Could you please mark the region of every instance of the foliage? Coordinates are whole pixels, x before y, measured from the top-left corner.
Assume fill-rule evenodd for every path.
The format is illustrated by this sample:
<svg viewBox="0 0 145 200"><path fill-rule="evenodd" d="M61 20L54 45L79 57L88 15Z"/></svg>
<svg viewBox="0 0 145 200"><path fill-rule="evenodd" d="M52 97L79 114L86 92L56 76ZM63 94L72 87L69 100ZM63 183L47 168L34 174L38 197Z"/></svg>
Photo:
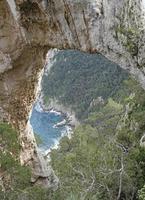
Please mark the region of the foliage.
<svg viewBox="0 0 145 200"><path fill-rule="evenodd" d="M84 53L81 53L77 51L59 51L55 56L55 61L53 65L48 74L45 72L42 83L42 88L44 95L45 103L51 99L57 98L59 102L67 106L71 106L75 112L77 117L80 119L87 117L92 110L91 103L99 97L102 96L103 99L106 100L111 97L117 92L120 87L122 83L128 76L126 72L115 64L109 61L101 55L92 55Z"/></svg>
<svg viewBox="0 0 145 200"><path fill-rule="evenodd" d="M121 42L123 46L133 57L137 57L139 52L139 42L141 38L144 33L142 30L142 26L141 23L137 23L136 18L140 19L138 10L136 8L136 2L134 1L126 0L124 5L122 8L122 10L118 16L118 23L115 28L116 35L117 39ZM141 65L139 63L137 67L140 68L143 66ZM129 7L131 9L126 9ZM128 21L128 23L125 22Z"/></svg>
<svg viewBox="0 0 145 200"><path fill-rule="evenodd" d="M43 198L44 195L45 197L48 191L47 190L40 187L39 188L35 187L32 187L31 183L30 182L31 176L31 172L29 168L25 166L21 166L19 160L20 148L18 136L17 132L9 125L6 123L1 123L0 126L0 173L1 177L0 184L0 199L11 200L21 200L25 199L36 200L48 200L48 198Z"/></svg>
<svg viewBox="0 0 145 200"><path fill-rule="evenodd" d="M60 143L60 148L52 151L51 156L52 160L51 162L54 169L60 180L60 188L56 192L60 199L73 199L88 200L98 199L96 200L120 199L131 200L132 198L137 199L138 189L142 188L145 182L145 149L140 146L139 142L142 135L145 130L144 122L145 106L145 95L143 91L136 81L132 80L130 77L125 80L117 91L112 97L114 99L108 98L107 103L101 106L100 109L93 108L92 112L85 118L80 126L76 128L72 137L71 140L66 137L63 138Z"/></svg>
<svg viewBox="0 0 145 200"><path fill-rule="evenodd" d="M137 43L138 45L139 36L139 32L137 28L136 29L134 28L130 29L132 28L127 28L124 26L122 26L118 25L120 26L116 28L116 34L123 34L124 36L124 42L122 39L123 46L126 47L126 48L128 51L129 52L134 56L137 56L138 52L138 47Z"/></svg>
<svg viewBox="0 0 145 200"><path fill-rule="evenodd" d="M140 146L139 142L145 130L145 124L144 120L145 110L145 93L138 83L134 80L125 72L118 67L99 55L88 56L88 54L81 55L80 53L71 51L67 52L61 51L56 55L54 64L49 73L45 75L42 83L45 103L49 103L51 99L58 99L60 103L71 106L81 121L81 125L75 129L71 139L65 137L61 140L59 149L51 151L51 162L52 166L60 180L60 187L52 198L53 199L97 200L120 199L129 200L138 198L138 189L140 197L144 195L144 189L141 190L145 183L145 149ZM136 36L136 29L129 29L119 26L117 32L126 38L126 48L130 49L131 53L135 56L137 52L134 46L134 39ZM97 104L97 98L101 96L105 102Z"/></svg>
<svg viewBox="0 0 145 200"><path fill-rule="evenodd" d="M16 156L18 156L18 155L20 148L18 136L16 132L11 128L11 126L5 123L1 123L0 126L0 141L2 148L4 148L8 151L6 152L10 152L12 153Z"/></svg>
<svg viewBox="0 0 145 200"><path fill-rule="evenodd" d="M138 84L123 71L111 63L103 59L99 56L97 62L99 67L94 63L96 59L95 56L90 59L89 68L87 64L81 63L79 53L67 52L67 57L61 52L57 59L60 67L57 67L57 62L51 70L49 76L44 75L43 86L45 103L50 101L50 98L57 98L62 104L69 105L75 110L79 119L81 119L81 125L75 129L71 139L67 137L62 138L59 149L52 150L51 155L51 162L52 166L60 180L59 188L55 192L39 187L32 187L30 183L31 172L29 168L20 166L18 157L20 149L18 135L8 124L0 124L0 141L2 145L0 147L1 165L2 173L4 177L4 186L9 193L0 192L0 199L13 200L15 199L46 200L111 200L115 199L120 200L134 200L138 199L143 200L145 196L145 150L139 143L141 137L145 131L145 124L144 120L145 110L145 93ZM100 95L104 98L104 103L98 105L93 103ZM85 53L85 61L88 62L88 55ZM70 60L72 55L75 56L75 61ZM64 58L67 62L64 64Z"/></svg>
<svg viewBox="0 0 145 200"><path fill-rule="evenodd" d="M145 184L141 190L139 190L139 200L144 200L145 198Z"/></svg>

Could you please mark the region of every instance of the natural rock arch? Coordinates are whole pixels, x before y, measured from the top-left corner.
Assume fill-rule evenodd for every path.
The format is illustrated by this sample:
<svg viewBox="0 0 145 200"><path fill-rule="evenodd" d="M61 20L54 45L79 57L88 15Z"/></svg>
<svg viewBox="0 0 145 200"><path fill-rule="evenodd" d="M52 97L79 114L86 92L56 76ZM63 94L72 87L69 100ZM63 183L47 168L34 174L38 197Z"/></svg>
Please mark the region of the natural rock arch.
<svg viewBox="0 0 145 200"><path fill-rule="evenodd" d="M30 112L37 93L38 83L40 74L45 62L45 57L47 52L50 48L67 49L76 49L93 53L100 53L127 70L136 77L144 89L145 87L145 76L144 72L145 56L145 51L144 16L145 0L1 0L0 3L0 112L2 120L10 121L20 132L22 148L21 161L24 163L28 162L34 155L34 149L35 143L31 134L26 128Z"/></svg>

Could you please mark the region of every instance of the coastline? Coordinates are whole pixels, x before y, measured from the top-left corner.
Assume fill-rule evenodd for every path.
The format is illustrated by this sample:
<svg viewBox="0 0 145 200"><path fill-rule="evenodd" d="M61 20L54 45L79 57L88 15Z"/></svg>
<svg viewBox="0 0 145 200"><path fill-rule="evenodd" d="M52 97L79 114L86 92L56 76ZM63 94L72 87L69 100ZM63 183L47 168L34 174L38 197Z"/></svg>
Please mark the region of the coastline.
<svg viewBox="0 0 145 200"><path fill-rule="evenodd" d="M40 95L39 100L38 98L38 103L42 109L43 112L52 112L59 113L64 116L64 117L66 120L66 124L67 124L73 128L71 129L73 129L80 124L80 123L77 118L76 119L75 112L69 107L67 107L59 103L57 99L50 99L48 104L45 104L43 98L44 100L43 95Z"/></svg>
<svg viewBox="0 0 145 200"><path fill-rule="evenodd" d="M78 120L76 119L75 112L70 109L71 108L66 108L66 107L58 103L59 102L55 99L54 101L53 98L49 104L49 105L44 104L42 93L37 100L35 107L35 109L39 112L51 113L51 112L56 114L57 115L61 115L65 118L62 121L57 123L54 128L59 128L57 127L61 126L59 127L64 126L66 127L66 131L62 132L62 134L55 142L53 146L48 149L43 151L40 148L39 150L43 156L47 159L48 163L51 160L50 157L51 150L60 148L59 147L59 144L62 137L67 136L70 140L73 133L74 128L80 124Z"/></svg>

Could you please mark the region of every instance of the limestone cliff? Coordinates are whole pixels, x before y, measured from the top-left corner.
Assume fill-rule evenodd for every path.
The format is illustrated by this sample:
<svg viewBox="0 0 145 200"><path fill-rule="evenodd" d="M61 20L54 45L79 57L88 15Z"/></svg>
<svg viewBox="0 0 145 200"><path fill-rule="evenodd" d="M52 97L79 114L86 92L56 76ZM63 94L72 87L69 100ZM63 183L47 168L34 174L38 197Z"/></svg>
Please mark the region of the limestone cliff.
<svg viewBox="0 0 145 200"><path fill-rule="evenodd" d="M32 104L37 94L38 81L40 78L41 71L44 65L46 52L51 48L68 49L76 49L93 53L101 53L127 70L137 78L144 89L145 87L145 74L144 70L145 60L145 43L144 45L145 37L144 30L145 26L144 22L145 14L145 0L0 0L0 110L1 120L5 120L9 121L20 131L20 135L22 147L21 162L26 163L34 157L35 141L31 133L26 130L26 126L32 106Z"/></svg>

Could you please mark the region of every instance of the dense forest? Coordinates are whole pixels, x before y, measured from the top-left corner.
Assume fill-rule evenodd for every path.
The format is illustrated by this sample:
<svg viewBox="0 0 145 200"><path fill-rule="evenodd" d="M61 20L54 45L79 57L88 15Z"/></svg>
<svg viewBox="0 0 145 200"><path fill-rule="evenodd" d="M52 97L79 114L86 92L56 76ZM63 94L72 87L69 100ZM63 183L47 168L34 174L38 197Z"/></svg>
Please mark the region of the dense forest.
<svg viewBox="0 0 145 200"><path fill-rule="evenodd" d="M98 111L93 111L85 120L74 132L71 141L66 137L61 140L60 149L52 151L52 165L57 174L60 179L60 188L57 195L59 195L53 199L64 199L103 200L126 199L124 200L138 199L139 190L144 186L145 180L145 149L138 144L145 129L144 123L145 107L145 96L142 90L130 79L123 84L131 84L133 93L120 99L121 103L112 99L108 99L108 102ZM140 196L140 199L145 199Z"/></svg>
<svg viewBox="0 0 145 200"><path fill-rule="evenodd" d="M145 111L145 96L144 92L137 82L134 80L123 70L100 55L89 55L74 51L60 51L55 57L55 62L49 73L45 74L42 85L46 103L52 98L56 98L62 104L70 106L75 111L78 118L81 122L81 125L75 129L71 140L65 137L61 140L59 149L51 151L51 163L56 173L60 180L60 185L58 190L53 194L52 199L77 200L112 200L116 199L121 200L144 199L145 169L145 149L140 146L140 140L145 130L145 123L144 119Z"/></svg>
<svg viewBox="0 0 145 200"><path fill-rule="evenodd" d="M32 185L30 182L31 174L31 170L27 167L20 166L19 159L20 148L18 134L11 127L5 123L0 125L0 142L1 172L3 179L0 183L4 184L5 192L2 184L0 186L0 199L13 200L68 200L145 200L145 148L140 145L140 140L145 131L145 93L138 83L133 79L123 70L100 55L90 55L72 51L60 51L55 57L55 62L48 74L45 73L42 84L45 103L49 103L49 99L57 98L59 102L67 106L71 106L81 123L78 127L75 128L71 140L66 137L61 139L59 147L51 152L51 164L60 181L58 189L54 191Z"/></svg>
<svg viewBox="0 0 145 200"><path fill-rule="evenodd" d="M118 66L100 55L91 55L86 53L82 53L78 51L69 51L59 51L54 57L55 62L53 63L53 67L50 69L49 74L45 73L42 82L42 88L44 95L44 102L49 104L50 99L58 98L57 100L64 105L71 107L75 111L76 115L80 120L85 118L92 109L92 104L96 104L98 97L102 97L105 102L109 97L113 97L121 86L122 82L128 77L127 73Z"/></svg>

